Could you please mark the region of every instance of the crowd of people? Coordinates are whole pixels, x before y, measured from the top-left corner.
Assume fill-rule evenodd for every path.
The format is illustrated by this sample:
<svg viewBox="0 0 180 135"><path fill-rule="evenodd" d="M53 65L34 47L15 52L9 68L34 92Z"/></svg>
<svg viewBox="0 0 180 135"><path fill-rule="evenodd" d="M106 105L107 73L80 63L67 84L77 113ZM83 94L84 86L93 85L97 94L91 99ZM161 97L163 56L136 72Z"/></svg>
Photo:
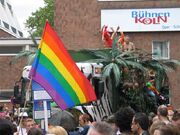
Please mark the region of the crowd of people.
<svg viewBox="0 0 180 135"><path fill-rule="evenodd" d="M20 113L18 119L14 119L10 113L7 108L1 108L0 115L0 135L180 135L180 110L175 110L164 105L160 105L157 110L157 114L152 112L148 114L141 112L136 112L130 107L125 107L119 108L119 110L115 113L110 116L105 117L100 121L94 121L90 114L83 113L79 115L79 127L74 127L74 130L69 131L61 125L49 125L48 132L45 133L40 127L32 118L28 117L28 114L25 112ZM70 122L66 124L71 124Z"/></svg>

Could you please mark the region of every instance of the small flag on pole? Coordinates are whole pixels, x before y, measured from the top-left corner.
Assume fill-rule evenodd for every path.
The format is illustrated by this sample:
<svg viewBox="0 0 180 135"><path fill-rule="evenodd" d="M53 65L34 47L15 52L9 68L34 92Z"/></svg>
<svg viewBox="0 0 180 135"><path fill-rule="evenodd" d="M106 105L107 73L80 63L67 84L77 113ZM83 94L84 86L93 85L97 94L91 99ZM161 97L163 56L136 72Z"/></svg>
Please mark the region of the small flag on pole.
<svg viewBox="0 0 180 135"><path fill-rule="evenodd" d="M76 65L76 64L71 57L56 33L51 27L49 23L47 22L46 22L43 34L38 50L36 57L32 65L32 68L29 76L46 90L53 99L59 106L62 109L71 108L71 107L85 103L96 100L96 97L95 92L92 86L85 76L83 74Z"/></svg>

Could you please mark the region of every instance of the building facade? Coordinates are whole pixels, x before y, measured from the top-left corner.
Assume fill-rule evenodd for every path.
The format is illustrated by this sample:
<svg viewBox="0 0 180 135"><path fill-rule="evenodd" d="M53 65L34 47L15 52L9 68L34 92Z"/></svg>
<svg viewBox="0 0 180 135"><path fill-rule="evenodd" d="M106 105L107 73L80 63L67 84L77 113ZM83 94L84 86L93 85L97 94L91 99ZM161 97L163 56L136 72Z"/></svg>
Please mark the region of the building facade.
<svg viewBox="0 0 180 135"><path fill-rule="evenodd" d="M179 10L180 4L179 0L140 0L55 0L55 29L61 39L68 50L92 49L97 48L103 48L103 44L101 38L101 34L100 30L103 24L107 25L106 24L106 20L108 24L114 23L119 25L123 31L130 36L132 42L135 44L136 48L141 48L153 53L159 49L161 53L160 58L165 59L175 59L180 60L180 53L179 55L180 47L180 29L179 25L173 25L173 29L169 29L167 25L163 25L160 29L156 28L158 22L154 21L154 27L147 28L141 27L135 27L135 29L131 28L132 23L130 23L126 17L127 12L131 11L134 9L137 11L141 11L145 9L149 11L154 13L158 10L158 14L154 14L150 17L155 17L158 21L163 21L164 24L168 21L168 25L180 22L177 14ZM177 71L173 71L168 73L169 77L170 87L170 103L176 108L180 108L180 68L178 67ZM140 23L144 23L148 24L153 23L153 19L144 19L146 20L136 18ZM140 17L150 18L149 12L144 12L144 15L141 13ZM170 15L169 13L175 14L174 17L175 19L167 20ZM132 14L132 15L136 16L136 13ZM109 16L106 13L108 10ZM122 17L124 13L125 18ZM129 30L126 28L130 28Z"/></svg>
<svg viewBox="0 0 180 135"><path fill-rule="evenodd" d="M0 0L0 14L1 12L0 21L0 37L14 37L16 38L23 37L23 34L20 27L16 17L13 11L12 6L9 0Z"/></svg>
<svg viewBox="0 0 180 135"><path fill-rule="evenodd" d="M0 19L0 104L6 102L10 102L10 97L13 96L13 89L15 82L19 80L21 76L22 70L26 60L24 59L19 60L16 64L11 65L10 63L17 53L18 53L23 50L27 49L26 46L26 42L22 41L26 39L17 40L23 37L23 34L20 28L19 24L13 11L12 6L9 0L0 0L0 14L1 12Z"/></svg>
<svg viewBox="0 0 180 135"><path fill-rule="evenodd" d="M33 41L29 38L4 38L0 39L0 105L4 103L5 102L10 102L10 98L13 96L14 88L15 84L18 84L20 89L19 89L21 92L21 84L20 79L21 79L24 66L26 66L28 62L28 59L25 57L20 58L15 60L15 58L20 52L31 51L36 50L34 49L38 47L35 47ZM41 42L39 41L41 40L37 39L37 43Z"/></svg>

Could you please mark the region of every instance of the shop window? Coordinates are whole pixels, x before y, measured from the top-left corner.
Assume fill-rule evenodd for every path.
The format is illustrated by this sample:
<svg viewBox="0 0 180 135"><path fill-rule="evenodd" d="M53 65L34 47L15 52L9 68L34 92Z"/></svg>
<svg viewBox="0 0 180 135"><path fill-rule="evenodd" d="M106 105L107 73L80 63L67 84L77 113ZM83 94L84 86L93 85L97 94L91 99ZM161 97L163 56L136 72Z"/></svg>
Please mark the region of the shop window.
<svg viewBox="0 0 180 135"><path fill-rule="evenodd" d="M152 57L155 59L169 59L170 58L169 53L169 42L167 41L153 41L152 48L152 53L153 53Z"/></svg>

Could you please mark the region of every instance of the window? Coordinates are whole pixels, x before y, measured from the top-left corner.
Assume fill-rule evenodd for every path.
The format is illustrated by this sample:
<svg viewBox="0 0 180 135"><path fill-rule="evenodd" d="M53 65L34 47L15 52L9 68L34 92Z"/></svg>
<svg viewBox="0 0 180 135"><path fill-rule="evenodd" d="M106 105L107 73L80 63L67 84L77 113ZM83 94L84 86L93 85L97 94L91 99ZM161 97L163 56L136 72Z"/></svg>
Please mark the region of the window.
<svg viewBox="0 0 180 135"><path fill-rule="evenodd" d="M11 28L14 34L15 33L16 35L17 31L14 27L12 27L11 25Z"/></svg>
<svg viewBox="0 0 180 135"><path fill-rule="evenodd" d="M8 3L7 3L9 10L12 11L12 6Z"/></svg>
<svg viewBox="0 0 180 135"><path fill-rule="evenodd" d="M4 27L7 29L9 29L9 24L3 21Z"/></svg>
<svg viewBox="0 0 180 135"><path fill-rule="evenodd" d="M23 33L20 31L18 31L19 35L22 37L23 37Z"/></svg>
<svg viewBox="0 0 180 135"><path fill-rule="evenodd" d="M6 90L8 91L4 90L6 91L0 91L0 100L10 100L10 99L14 94L12 89L12 91Z"/></svg>
<svg viewBox="0 0 180 135"><path fill-rule="evenodd" d="M4 0L0 0L1 4L4 5Z"/></svg>
<svg viewBox="0 0 180 135"><path fill-rule="evenodd" d="M152 57L155 59L169 59L170 55L169 57L169 42L167 41L153 41L152 48L152 53L153 53Z"/></svg>
<svg viewBox="0 0 180 135"><path fill-rule="evenodd" d="M7 5L11 13L13 14L12 7L8 2Z"/></svg>
<svg viewBox="0 0 180 135"><path fill-rule="evenodd" d="M18 53L23 50L23 47L21 46L0 46L0 55L5 55L9 54L14 55Z"/></svg>

